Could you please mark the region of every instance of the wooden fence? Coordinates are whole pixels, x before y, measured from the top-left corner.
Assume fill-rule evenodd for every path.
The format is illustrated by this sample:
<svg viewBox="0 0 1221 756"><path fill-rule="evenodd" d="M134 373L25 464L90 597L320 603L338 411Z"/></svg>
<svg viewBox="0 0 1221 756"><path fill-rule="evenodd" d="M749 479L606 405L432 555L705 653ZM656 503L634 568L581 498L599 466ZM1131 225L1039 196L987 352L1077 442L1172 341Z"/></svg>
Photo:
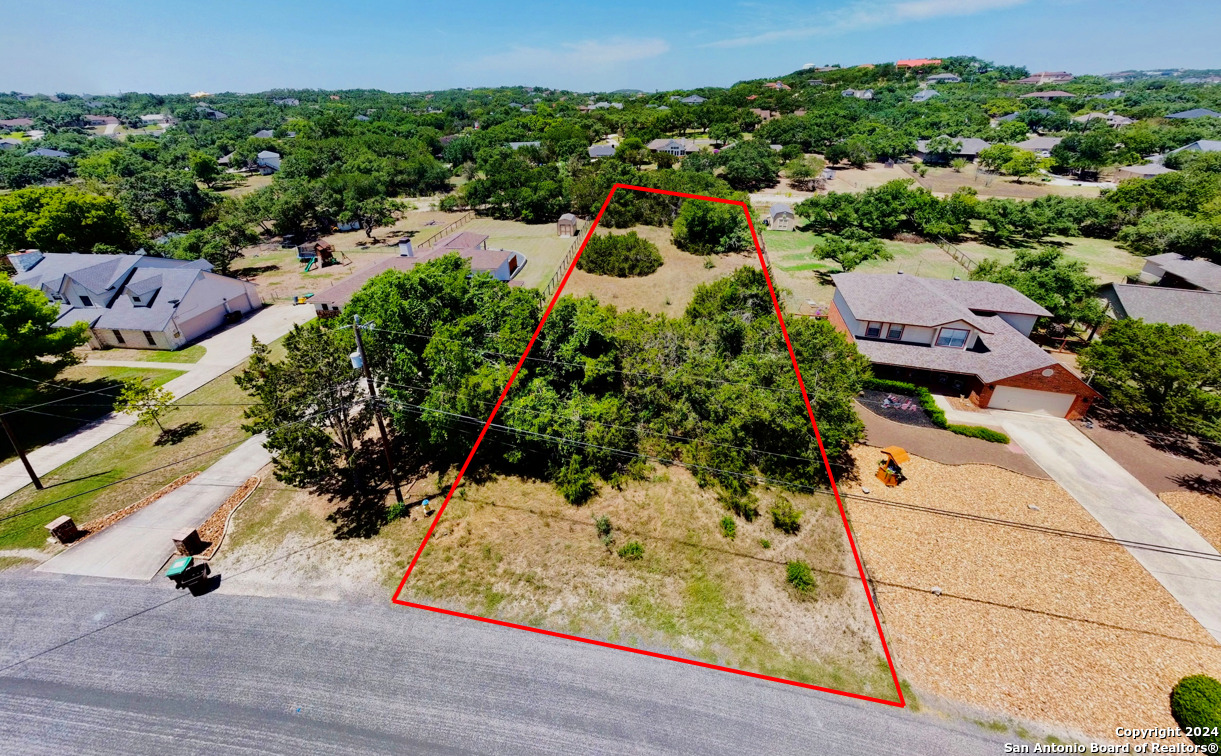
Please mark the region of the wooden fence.
<svg viewBox="0 0 1221 756"><path fill-rule="evenodd" d="M426 240L415 246L415 250L425 250L430 248L434 242L442 239L452 231L474 219L476 213L472 210L467 212L459 218L447 225L438 232Z"/></svg>
<svg viewBox="0 0 1221 756"><path fill-rule="evenodd" d="M969 273L973 271L977 265L975 261L967 255L943 238L939 236L935 242L939 248L943 250Z"/></svg>
<svg viewBox="0 0 1221 756"><path fill-rule="evenodd" d="M542 291L543 299L548 300L555 291L580 247L585 232L583 231L575 236L572 243L566 252L561 263L547 285Z"/></svg>

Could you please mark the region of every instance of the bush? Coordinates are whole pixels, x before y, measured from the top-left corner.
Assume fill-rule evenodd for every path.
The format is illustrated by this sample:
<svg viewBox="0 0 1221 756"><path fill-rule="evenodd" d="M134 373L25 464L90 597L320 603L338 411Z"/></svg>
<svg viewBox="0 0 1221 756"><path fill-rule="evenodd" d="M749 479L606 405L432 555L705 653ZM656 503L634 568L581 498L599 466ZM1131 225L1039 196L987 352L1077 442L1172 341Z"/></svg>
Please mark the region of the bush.
<svg viewBox="0 0 1221 756"><path fill-rule="evenodd" d="M582 466L580 457L573 457L568 464L556 474L554 481L559 491L569 503L577 505L583 504L597 493L597 488L593 481L593 472L592 468Z"/></svg>
<svg viewBox="0 0 1221 756"><path fill-rule="evenodd" d="M1011 440L1006 434L992 429L980 426L969 426L952 424L948 426L948 430L956 434L996 443L1008 444Z"/></svg>
<svg viewBox="0 0 1221 756"><path fill-rule="evenodd" d="M741 517L748 522L753 522L759 513L756 496L752 493L741 495L724 490L719 496L720 501L728 510Z"/></svg>
<svg viewBox="0 0 1221 756"><path fill-rule="evenodd" d="M771 549L771 542L767 539L760 539L759 543L760 543L761 547L765 549Z"/></svg>
<svg viewBox="0 0 1221 756"><path fill-rule="evenodd" d="M1221 736L1211 733L1216 728L1221 728L1221 682L1207 675L1194 675L1183 678L1173 689L1170 695L1170 704L1171 712L1177 722L1188 734L1193 743L1204 746L1215 745L1221 746ZM1209 734L1191 734L1191 728L1205 728Z"/></svg>
<svg viewBox="0 0 1221 756"><path fill-rule="evenodd" d="M604 515L594 518L596 528L599 539L605 547L610 548L614 541L612 530L612 525L608 517Z"/></svg>
<svg viewBox="0 0 1221 756"><path fill-rule="evenodd" d="M722 535L726 538L733 540L736 535L736 523L731 516L726 516L721 519L720 524Z"/></svg>
<svg viewBox="0 0 1221 756"><path fill-rule="evenodd" d="M799 592L807 594L812 594L817 586L811 569L808 564L802 561L791 561L787 563L787 574L786 579L789 584Z"/></svg>
<svg viewBox="0 0 1221 756"><path fill-rule="evenodd" d="M592 236L588 241L578 261L577 268L593 274L622 277L646 276L656 271L664 262L656 246L647 240L640 237L634 231L621 235L608 234Z"/></svg>
<svg viewBox="0 0 1221 756"><path fill-rule="evenodd" d="M619 557L630 561L634 561L642 559L644 554L644 549L643 545L636 541L630 541L621 548L618 552Z"/></svg>
<svg viewBox="0 0 1221 756"><path fill-rule="evenodd" d="M773 525L779 530L790 535L796 534L800 529L800 519L803 513L794 507L792 503L783 497L779 497L777 502L770 509Z"/></svg>

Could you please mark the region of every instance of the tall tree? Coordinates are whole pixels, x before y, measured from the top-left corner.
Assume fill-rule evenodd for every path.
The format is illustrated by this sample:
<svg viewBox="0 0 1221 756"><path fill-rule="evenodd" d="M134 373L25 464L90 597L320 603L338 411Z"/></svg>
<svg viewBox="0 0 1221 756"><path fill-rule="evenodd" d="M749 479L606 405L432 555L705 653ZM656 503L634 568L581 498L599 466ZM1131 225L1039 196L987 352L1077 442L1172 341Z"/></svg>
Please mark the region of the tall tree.
<svg viewBox="0 0 1221 756"><path fill-rule="evenodd" d="M42 380L53 378L60 370L79 361L71 351L88 340L88 325L81 321L59 329L53 325L59 316L59 308L53 304L39 291L29 287L12 283L7 275L0 273L0 371L0 385L19 380L6 373Z"/></svg>
<svg viewBox="0 0 1221 756"><path fill-rule="evenodd" d="M97 244L128 251L134 247L134 236L129 217L117 200L65 187L29 187L0 196L0 252L34 248L47 252L91 252Z"/></svg>

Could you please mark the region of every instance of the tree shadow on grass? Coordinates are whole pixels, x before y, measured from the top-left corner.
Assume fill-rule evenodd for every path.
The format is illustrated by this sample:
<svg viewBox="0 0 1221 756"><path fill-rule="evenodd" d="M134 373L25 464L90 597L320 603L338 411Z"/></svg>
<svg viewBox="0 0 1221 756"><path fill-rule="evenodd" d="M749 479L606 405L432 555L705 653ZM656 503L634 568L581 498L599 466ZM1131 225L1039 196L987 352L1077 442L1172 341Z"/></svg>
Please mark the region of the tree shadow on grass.
<svg viewBox="0 0 1221 756"><path fill-rule="evenodd" d="M388 502L392 502L392 489L386 477L384 457L379 439L371 438L362 442L357 451L351 469L338 469L329 479L314 487L314 493L326 496L329 501L339 505L327 518L334 526L334 534L337 539L358 538L372 538L391 520ZM415 478L431 473L429 465L413 455L405 456L399 450L392 450L401 489L408 476ZM413 500L406 502L409 508L422 502Z"/></svg>
<svg viewBox="0 0 1221 756"><path fill-rule="evenodd" d="M164 429L154 443L155 446L169 446L176 445L189 438L201 432L204 428L203 424L197 421L193 421Z"/></svg>

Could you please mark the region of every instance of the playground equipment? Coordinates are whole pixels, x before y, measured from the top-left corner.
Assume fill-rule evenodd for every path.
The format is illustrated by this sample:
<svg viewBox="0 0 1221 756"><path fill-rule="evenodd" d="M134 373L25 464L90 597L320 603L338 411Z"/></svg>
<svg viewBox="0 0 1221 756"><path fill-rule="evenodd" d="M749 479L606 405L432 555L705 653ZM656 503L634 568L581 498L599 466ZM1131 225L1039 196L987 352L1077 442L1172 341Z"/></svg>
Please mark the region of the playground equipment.
<svg viewBox="0 0 1221 756"><path fill-rule="evenodd" d="M879 461L876 477L889 487L898 486L905 478L901 465L909 461L910 457L906 451L900 447L892 446L881 449L884 458Z"/></svg>
<svg viewBox="0 0 1221 756"><path fill-rule="evenodd" d="M308 299L314 296L314 292L307 292L307 293L293 296L293 304L306 304Z"/></svg>

